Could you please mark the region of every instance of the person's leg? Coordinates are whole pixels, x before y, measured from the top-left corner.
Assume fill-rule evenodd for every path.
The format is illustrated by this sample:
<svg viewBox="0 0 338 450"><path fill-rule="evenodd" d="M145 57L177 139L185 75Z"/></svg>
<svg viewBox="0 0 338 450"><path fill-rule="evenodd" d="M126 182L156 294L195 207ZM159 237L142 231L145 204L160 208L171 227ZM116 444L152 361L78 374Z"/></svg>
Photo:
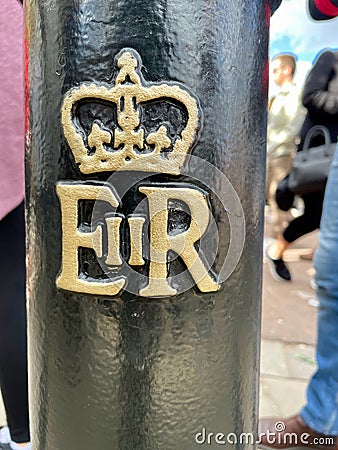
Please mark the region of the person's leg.
<svg viewBox="0 0 338 450"><path fill-rule="evenodd" d="M25 270L24 209L22 204L3 219L0 223L0 284L1 288L0 307L0 384L12 440L17 443L24 443L30 441L28 415L27 361L26 338Z"/></svg>
<svg viewBox="0 0 338 450"><path fill-rule="evenodd" d="M315 281L318 287L317 293L320 304L318 316L317 371L310 381L307 392L307 403L301 412L301 416L306 424L318 432L330 435L338 435L338 311L338 150L337 150L331 169L325 195L322 219L320 226L319 241L319 247L314 258L316 273Z"/></svg>
<svg viewBox="0 0 338 450"><path fill-rule="evenodd" d="M291 281L291 275L288 268L283 259L283 254L290 244L302 236L319 228L321 217L324 193L314 193L303 196L304 204L304 211L303 215L291 221L282 234L279 235L274 243L269 246L266 251L266 255L272 275L278 281Z"/></svg>
<svg viewBox="0 0 338 450"><path fill-rule="evenodd" d="M290 272L281 256L289 245L289 243L285 241L281 235L279 235L274 243L267 247L265 251L266 260L270 269L271 274L276 281L291 281L291 276Z"/></svg>
<svg viewBox="0 0 338 450"><path fill-rule="evenodd" d="M299 238L319 228L321 219L324 196L324 193L321 192L309 194L302 196L304 203L304 214L294 219L284 231L283 233L283 237L286 242L291 243L295 241Z"/></svg>
<svg viewBox="0 0 338 450"><path fill-rule="evenodd" d="M281 233L277 238L275 242L269 247L268 252L269 256L273 259L277 260L283 257L283 254L290 244L290 242L286 241Z"/></svg>
<svg viewBox="0 0 338 450"><path fill-rule="evenodd" d="M275 197L278 184L290 171L292 161L291 156L284 156L272 159L269 163L269 173L268 178L269 182L268 189L268 201L271 211L271 221L272 237L277 237L281 232L283 228L284 223L289 221L290 217L289 213L279 209Z"/></svg>
<svg viewBox="0 0 338 450"><path fill-rule="evenodd" d="M306 195L303 197L304 203L304 212L302 216L298 217L291 221L282 234L279 235L275 243L270 246L269 251L270 258L277 259L282 258L284 253L288 246L300 237L319 228L321 217L324 193L315 193Z"/></svg>

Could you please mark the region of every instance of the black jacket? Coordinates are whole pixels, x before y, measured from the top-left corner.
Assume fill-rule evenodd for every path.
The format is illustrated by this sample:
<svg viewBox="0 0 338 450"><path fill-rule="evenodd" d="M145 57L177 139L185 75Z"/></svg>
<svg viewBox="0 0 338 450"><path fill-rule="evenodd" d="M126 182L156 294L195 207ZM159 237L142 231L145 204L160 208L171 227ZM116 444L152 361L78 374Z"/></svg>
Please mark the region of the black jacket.
<svg viewBox="0 0 338 450"><path fill-rule="evenodd" d="M306 135L310 128L316 125L323 125L327 127L330 133L331 138L331 142L337 142L338 130L338 52L325 51L318 58L306 80L302 100L303 104L308 111L300 132L301 143L299 145L298 150L302 149L303 143ZM313 142L313 145L319 145L323 142Z"/></svg>
<svg viewBox="0 0 338 450"><path fill-rule="evenodd" d="M271 11L271 15L273 14L280 5L282 0L270 0Z"/></svg>

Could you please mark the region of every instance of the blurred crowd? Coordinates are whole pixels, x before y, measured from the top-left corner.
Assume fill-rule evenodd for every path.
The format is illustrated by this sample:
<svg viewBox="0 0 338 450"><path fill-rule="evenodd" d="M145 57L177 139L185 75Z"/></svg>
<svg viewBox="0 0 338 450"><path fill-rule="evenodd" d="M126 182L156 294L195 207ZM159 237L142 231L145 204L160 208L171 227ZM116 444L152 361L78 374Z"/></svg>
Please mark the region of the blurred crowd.
<svg viewBox="0 0 338 450"><path fill-rule="evenodd" d="M260 420L259 432L261 436L262 448L308 448L334 450L338 449L338 245L338 152L337 147L338 125L338 51L326 49L318 55L303 86L297 86L294 82L296 67L296 57L290 54L278 54L272 60L272 77L279 89L277 95L270 99L268 112L266 200L268 211L267 215L271 223L270 242L265 249L265 256L274 280L288 284L298 274L292 274L284 258L285 251L299 238L319 228L319 242L305 258L313 260L315 276L312 284L319 302L316 352L317 368L307 387L307 400L300 412L290 418L268 417ZM338 16L338 2L334 0L309 0L308 9L314 20L330 20ZM275 424L283 424L278 431ZM270 439L277 433L279 439Z"/></svg>

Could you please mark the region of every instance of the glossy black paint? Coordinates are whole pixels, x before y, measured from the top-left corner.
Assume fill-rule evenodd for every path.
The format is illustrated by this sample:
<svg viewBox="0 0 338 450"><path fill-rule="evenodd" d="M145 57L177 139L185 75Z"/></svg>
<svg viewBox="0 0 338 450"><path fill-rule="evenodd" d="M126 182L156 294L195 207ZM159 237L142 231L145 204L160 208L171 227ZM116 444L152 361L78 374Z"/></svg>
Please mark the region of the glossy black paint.
<svg viewBox="0 0 338 450"><path fill-rule="evenodd" d="M270 7L265 0L194 1L178 0L28 0L26 4L28 82L27 93L27 195L30 385L32 432L35 450L79 450L88 449L151 450L155 449L178 450L200 448L194 436L204 428L209 432L238 433L255 431L257 416L258 356L260 325L261 272L265 157L265 114L267 94L267 56ZM55 183L60 180L86 180L77 170L63 135L60 119L60 110L63 96L67 90L85 81L111 82L116 72L113 62L115 56L123 47L132 47L142 56L144 77L152 81L177 81L188 87L200 100L204 116L203 130L193 153L218 167L229 178L240 198L246 217L246 238L243 254L235 271L218 293L202 295L193 289L177 297L151 300L127 294L115 299L99 298L56 290L55 280L61 266L61 228L60 207L55 191ZM221 230L221 254L228 246L228 230L225 225ZM223 213L216 200L213 204L215 218ZM127 200L130 209L136 201L136 194ZM250 449L251 445L239 444L228 447ZM109 175L101 174L89 178L105 180ZM207 448L220 448L215 442ZM178 176L175 181L187 181ZM155 181L166 181L163 176Z"/></svg>

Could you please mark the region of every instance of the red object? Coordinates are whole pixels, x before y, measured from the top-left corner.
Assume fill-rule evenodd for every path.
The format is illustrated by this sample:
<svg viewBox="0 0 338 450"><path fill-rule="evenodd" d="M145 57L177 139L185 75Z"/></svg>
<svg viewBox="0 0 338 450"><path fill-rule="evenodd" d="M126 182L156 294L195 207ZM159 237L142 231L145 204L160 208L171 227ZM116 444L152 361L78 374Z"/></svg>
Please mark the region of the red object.
<svg viewBox="0 0 338 450"><path fill-rule="evenodd" d="M331 1L329 0L314 0L315 5L320 12L325 15L328 16L334 17L338 15L338 7L333 5Z"/></svg>

